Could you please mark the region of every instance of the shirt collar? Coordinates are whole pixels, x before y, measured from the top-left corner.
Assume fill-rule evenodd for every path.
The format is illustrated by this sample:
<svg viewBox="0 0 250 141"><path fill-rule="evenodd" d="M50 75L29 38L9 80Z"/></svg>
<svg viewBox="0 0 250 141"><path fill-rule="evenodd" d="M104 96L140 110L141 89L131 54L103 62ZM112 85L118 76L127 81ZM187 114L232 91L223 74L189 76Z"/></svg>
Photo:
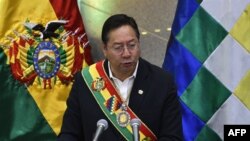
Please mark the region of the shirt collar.
<svg viewBox="0 0 250 141"><path fill-rule="evenodd" d="M139 61L137 61L136 67L133 73L130 77L127 78L129 78L133 77L134 79L136 77L139 63ZM109 76L109 77L113 79L114 78L118 79L116 77L115 78L111 70L110 64L109 60L108 62Z"/></svg>

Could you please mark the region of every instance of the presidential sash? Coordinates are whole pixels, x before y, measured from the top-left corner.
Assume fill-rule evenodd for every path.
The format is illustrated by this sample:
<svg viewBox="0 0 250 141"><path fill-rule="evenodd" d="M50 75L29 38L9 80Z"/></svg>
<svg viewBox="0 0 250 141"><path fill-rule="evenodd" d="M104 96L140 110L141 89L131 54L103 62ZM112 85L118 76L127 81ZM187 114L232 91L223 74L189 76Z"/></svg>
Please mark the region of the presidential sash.
<svg viewBox="0 0 250 141"><path fill-rule="evenodd" d="M125 123L129 120L126 114L126 113L130 114L128 116L132 119L137 118L139 119L133 111L127 106L126 112L125 114L122 108L122 101L116 89L113 84L104 70L104 61L102 61L97 63L83 69L82 74L83 77L87 85L98 104L106 116L118 131L122 134L125 139L129 141L133 140L133 134L131 126ZM143 141L156 141L157 139L153 132L142 122L140 128L139 132L140 140Z"/></svg>

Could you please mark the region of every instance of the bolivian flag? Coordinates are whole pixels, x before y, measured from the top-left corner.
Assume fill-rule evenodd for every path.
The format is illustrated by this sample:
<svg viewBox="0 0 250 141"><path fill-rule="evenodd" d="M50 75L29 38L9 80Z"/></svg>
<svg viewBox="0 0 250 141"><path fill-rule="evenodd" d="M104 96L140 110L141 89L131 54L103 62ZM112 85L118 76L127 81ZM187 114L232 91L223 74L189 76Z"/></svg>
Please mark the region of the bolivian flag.
<svg viewBox="0 0 250 141"><path fill-rule="evenodd" d="M71 88L73 75L83 67L91 64L90 48L87 37L85 33L84 26L77 4L77 0L0 0L0 11L1 15L0 22L0 141L16 140L29 141L39 140L43 141L51 140L55 140L57 135L60 131L63 115L66 108L66 100ZM51 38L44 39L40 36L42 32L36 31L32 27L28 28L23 25L33 23L33 27L37 24L43 25L46 29L46 24L52 21L65 21L64 25L59 27L56 31L52 31L59 35L57 39Z"/></svg>

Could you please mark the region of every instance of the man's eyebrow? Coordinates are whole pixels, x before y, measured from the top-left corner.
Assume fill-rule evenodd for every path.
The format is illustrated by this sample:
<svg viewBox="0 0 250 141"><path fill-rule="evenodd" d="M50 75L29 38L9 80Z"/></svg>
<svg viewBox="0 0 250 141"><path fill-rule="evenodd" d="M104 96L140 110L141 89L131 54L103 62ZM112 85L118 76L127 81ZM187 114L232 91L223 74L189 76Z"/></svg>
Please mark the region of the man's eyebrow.
<svg viewBox="0 0 250 141"><path fill-rule="evenodd" d="M127 42L136 42L136 39L132 39Z"/></svg>
<svg viewBox="0 0 250 141"><path fill-rule="evenodd" d="M122 45L124 43L119 42L115 42L111 45ZM127 43L136 42L136 39L132 39L127 42Z"/></svg>
<svg viewBox="0 0 250 141"><path fill-rule="evenodd" d="M123 44L119 42L115 42L111 45L121 45Z"/></svg>

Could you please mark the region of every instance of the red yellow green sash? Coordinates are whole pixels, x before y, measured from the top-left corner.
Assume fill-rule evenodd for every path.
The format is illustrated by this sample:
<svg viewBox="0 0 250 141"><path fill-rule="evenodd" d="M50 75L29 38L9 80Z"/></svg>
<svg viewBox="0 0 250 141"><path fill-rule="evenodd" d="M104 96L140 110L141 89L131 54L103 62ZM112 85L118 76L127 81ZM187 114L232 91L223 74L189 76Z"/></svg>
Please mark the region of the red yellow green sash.
<svg viewBox="0 0 250 141"><path fill-rule="evenodd" d="M116 89L104 70L103 63L104 65L104 61L102 61L97 63L83 69L82 74L85 81L92 93L97 102L104 113L111 122L120 133L129 141L133 140L133 134L131 126L129 125L125 127L121 127L117 122L116 118L118 113L122 110L119 108L122 103L122 101ZM153 141L157 140L157 139L153 132L142 122L139 133L140 135L140 140L143 141ZM138 118L132 110L131 110L128 106L127 111L130 115L131 119L136 118Z"/></svg>

